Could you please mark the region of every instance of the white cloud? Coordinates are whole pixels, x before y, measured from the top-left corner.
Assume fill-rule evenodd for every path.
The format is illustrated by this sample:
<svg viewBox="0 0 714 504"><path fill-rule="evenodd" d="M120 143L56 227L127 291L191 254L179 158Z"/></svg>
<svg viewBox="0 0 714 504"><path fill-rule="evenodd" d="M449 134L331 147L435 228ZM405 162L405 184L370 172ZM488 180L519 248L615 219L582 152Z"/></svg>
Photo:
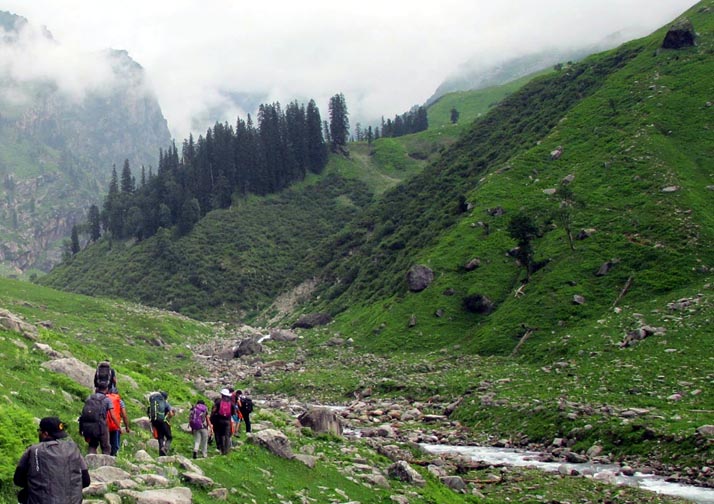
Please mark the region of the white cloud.
<svg viewBox="0 0 714 504"><path fill-rule="evenodd" d="M693 0L502 0L498 2L481 0L363 0L357 3L322 0L248 2L244 0L174 0L170 2L71 0L56 2L49 0L4 0L0 7L27 17L33 23L46 25L61 43L89 52L109 47L125 50L146 69L174 135L181 141L193 127L199 134L216 119L234 122L237 114L245 115L227 100L224 90L262 94L285 103L293 99L315 98L323 115L327 117L327 101L333 93L344 92L353 122L401 113L416 103L423 103L449 74L470 58L495 59L548 47L595 42L620 29L638 25L649 31L660 27L697 2ZM37 57L49 66L46 72L63 77L63 85L69 89L101 77L101 72L71 77L61 71L83 63L66 54L61 59ZM208 110L223 112L222 117L207 118ZM206 118L197 125L195 118Z"/></svg>

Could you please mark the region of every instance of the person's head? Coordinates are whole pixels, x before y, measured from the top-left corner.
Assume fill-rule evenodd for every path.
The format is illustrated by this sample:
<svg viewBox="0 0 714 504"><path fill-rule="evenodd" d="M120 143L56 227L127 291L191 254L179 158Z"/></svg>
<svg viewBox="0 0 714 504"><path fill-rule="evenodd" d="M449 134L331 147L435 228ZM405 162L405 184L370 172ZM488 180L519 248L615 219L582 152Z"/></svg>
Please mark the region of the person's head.
<svg viewBox="0 0 714 504"><path fill-rule="evenodd" d="M197 402L197 404L204 405L205 405L205 403L203 399L199 399Z"/></svg>
<svg viewBox="0 0 714 504"><path fill-rule="evenodd" d="M241 395L243 394L242 390L238 389L236 391L236 395Z"/></svg>
<svg viewBox="0 0 714 504"><path fill-rule="evenodd" d="M49 439L61 439L67 437L68 435L65 424L57 417L46 417L41 419L38 430L40 440Z"/></svg>
<svg viewBox="0 0 714 504"><path fill-rule="evenodd" d="M164 399L168 399L168 392L164 391L161 391L160 393Z"/></svg>
<svg viewBox="0 0 714 504"><path fill-rule="evenodd" d="M229 389L227 388L225 388L220 391L221 396L226 397L230 397L231 395L231 393Z"/></svg>

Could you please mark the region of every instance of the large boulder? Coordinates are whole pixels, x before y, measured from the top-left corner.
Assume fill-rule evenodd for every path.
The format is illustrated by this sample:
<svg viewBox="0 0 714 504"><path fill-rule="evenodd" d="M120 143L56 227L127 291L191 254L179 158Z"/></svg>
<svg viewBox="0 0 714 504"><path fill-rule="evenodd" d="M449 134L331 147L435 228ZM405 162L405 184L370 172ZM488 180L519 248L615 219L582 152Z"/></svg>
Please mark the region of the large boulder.
<svg viewBox="0 0 714 504"><path fill-rule="evenodd" d="M92 390L94 389L94 378L95 368L91 367L78 359L73 358L64 358L48 361L41 364L42 367L54 372L64 374L74 381Z"/></svg>
<svg viewBox="0 0 714 504"><path fill-rule="evenodd" d="M273 429L265 429L253 434L248 438L249 442L263 447L267 449L272 453L282 458L289 459L293 459L294 457L288 438L280 431Z"/></svg>
<svg viewBox="0 0 714 504"><path fill-rule="evenodd" d="M239 342L239 344L234 348L233 353L234 358L238 358L249 355L254 355L263 352L263 348L262 344L258 342L256 338L246 338Z"/></svg>
<svg viewBox="0 0 714 504"><path fill-rule="evenodd" d="M426 266L422 265L413 265L407 273L406 278L409 290L413 292L420 292L427 288L434 280L434 272Z"/></svg>
<svg viewBox="0 0 714 504"><path fill-rule="evenodd" d="M123 499L127 498L138 504L192 504L192 493L190 489L185 487L176 487L172 488L155 490L148 490L141 492L130 490L119 490L119 494Z"/></svg>
<svg viewBox="0 0 714 504"><path fill-rule="evenodd" d="M293 341L298 339L298 335L294 332L290 330L286 329L280 329L276 328L270 330L270 339L276 341Z"/></svg>
<svg viewBox="0 0 714 504"><path fill-rule="evenodd" d="M304 427L308 427L317 433L330 433L338 436L341 435L343 430L342 425L335 411L324 407L315 407L301 414L298 418L299 423Z"/></svg>
<svg viewBox="0 0 714 504"><path fill-rule="evenodd" d="M667 49L680 49L686 47L690 47L695 45L696 33L693 25L688 18L681 18L674 23L667 32L662 44L662 48Z"/></svg>
<svg viewBox="0 0 714 504"><path fill-rule="evenodd" d="M389 466L388 471L389 476L395 479L418 486L425 486L425 481L421 475L405 461L401 460Z"/></svg>

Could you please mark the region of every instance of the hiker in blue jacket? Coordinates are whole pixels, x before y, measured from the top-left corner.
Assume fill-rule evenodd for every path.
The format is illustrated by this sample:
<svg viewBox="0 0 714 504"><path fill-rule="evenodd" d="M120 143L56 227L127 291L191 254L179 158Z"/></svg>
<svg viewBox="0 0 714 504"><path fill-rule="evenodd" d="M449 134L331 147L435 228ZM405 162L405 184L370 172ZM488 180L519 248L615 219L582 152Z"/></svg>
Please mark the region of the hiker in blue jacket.
<svg viewBox="0 0 714 504"><path fill-rule="evenodd" d="M68 437L65 424L56 417L46 417L40 420L38 431L39 443L30 446L22 455L17 465L13 480L16 485L22 488L18 495L18 502L30 504L81 504L83 500L82 489L90 485L90 477L87 465L76 444Z"/></svg>

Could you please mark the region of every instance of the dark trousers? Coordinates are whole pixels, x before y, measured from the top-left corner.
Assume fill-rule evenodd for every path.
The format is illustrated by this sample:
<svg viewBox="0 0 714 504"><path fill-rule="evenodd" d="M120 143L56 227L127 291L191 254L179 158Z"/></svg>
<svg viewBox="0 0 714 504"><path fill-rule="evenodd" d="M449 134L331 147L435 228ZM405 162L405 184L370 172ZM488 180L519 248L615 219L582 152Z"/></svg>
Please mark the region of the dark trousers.
<svg viewBox="0 0 714 504"><path fill-rule="evenodd" d="M156 430L157 434L157 438L159 445L159 456L164 456L168 454L172 440L171 426L163 420L152 420L152 427Z"/></svg>
<svg viewBox="0 0 714 504"><path fill-rule="evenodd" d="M251 426L250 413L245 412L241 412L245 426L245 429L247 433L251 432Z"/></svg>
<svg viewBox="0 0 714 504"><path fill-rule="evenodd" d="M226 454L230 451L231 445L231 424L230 419L221 418L221 419L216 418L213 422L214 432L217 447L222 454Z"/></svg>
<svg viewBox="0 0 714 504"><path fill-rule="evenodd" d="M109 431L109 438L111 449L111 455L116 456L119 450L121 442L121 430L115 431Z"/></svg>

